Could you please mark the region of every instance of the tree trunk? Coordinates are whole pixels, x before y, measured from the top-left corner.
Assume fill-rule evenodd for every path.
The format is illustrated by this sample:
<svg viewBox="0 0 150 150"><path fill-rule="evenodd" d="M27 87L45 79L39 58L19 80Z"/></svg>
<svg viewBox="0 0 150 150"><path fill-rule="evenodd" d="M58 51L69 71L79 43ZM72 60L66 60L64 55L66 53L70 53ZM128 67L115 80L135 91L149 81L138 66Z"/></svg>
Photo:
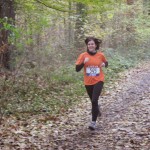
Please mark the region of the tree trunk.
<svg viewBox="0 0 150 150"><path fill-rule="evenodd" d="M83 42L84 44L83 39L85 38L84 31L84 27L87 14L86 11L87 13L87 9L85 5L81 3L77 3L76 6L76 11L77 15L76 15L77 17L75 25L75 41L74 39L75 43L75 47L78 49L81 49L79 48L83 47Z"/></svg>
<svg viewBox="0 0 150 150"><path fill-rule="evenodd" d="M10 55L12 48L11 44L8 40L11 33L12 32L8 29L5 29L3 23L11 24L14 25L15 16L14 9L14 0L0 0L0 18L1 22L0 23L0 28L3 30L0 30L0 67L3 67L7 69L10 69Z"/></svg>
<svg viewBox="0 0 150 150"><path fill-rule="evenodd" d="M69 31L68 35L68 39L69 41L68 40L69 46L70 47L71 47L72 41L72 26L70 17L71 17L72 4L70 0L69 2L69 12L68 16L69 14L68 21L68 33Z"/></svg>

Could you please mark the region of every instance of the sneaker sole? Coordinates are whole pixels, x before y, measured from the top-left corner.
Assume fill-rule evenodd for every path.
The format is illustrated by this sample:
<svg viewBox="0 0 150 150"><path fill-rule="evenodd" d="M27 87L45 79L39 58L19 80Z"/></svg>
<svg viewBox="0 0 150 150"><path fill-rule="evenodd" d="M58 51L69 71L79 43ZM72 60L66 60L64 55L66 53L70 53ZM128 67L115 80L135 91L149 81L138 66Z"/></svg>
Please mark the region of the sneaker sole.
<svg viewBox="0 0 150 150"><path fill-rule="evenodd" d="M89 127L90 130L94 130L96 129L90 126Z"/></svg>

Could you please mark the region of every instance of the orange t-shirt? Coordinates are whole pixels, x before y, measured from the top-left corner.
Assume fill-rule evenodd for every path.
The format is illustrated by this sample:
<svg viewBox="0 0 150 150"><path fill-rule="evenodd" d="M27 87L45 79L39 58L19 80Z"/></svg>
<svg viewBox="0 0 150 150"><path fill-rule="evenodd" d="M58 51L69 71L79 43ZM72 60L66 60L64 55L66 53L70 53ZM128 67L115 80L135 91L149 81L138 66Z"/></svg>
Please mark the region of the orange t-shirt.
<svg viewBox="0 0 150 150"><path fill-rule="evenodd" d="M83 52L85 53L81 53L78 58L75 64L78 65L82 64L84 61L84 60L86 57L89 58L89 61L84 64L84 84L87 85L93 85L100 81L104 81L104 74L102 70L102 67L100 67L102 63L105 63L107 61L103 53L102 52L98 52L94 55L87 54L89 53L87 52Z"/></svg>

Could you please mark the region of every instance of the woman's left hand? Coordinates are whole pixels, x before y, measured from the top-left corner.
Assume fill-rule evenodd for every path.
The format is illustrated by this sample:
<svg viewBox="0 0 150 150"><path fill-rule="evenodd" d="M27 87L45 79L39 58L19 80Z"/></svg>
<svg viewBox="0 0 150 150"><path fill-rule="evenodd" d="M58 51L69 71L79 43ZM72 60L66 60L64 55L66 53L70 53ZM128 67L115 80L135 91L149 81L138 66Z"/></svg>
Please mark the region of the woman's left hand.
<svg viewBox="0 0 150 150"><path fill-rule="evenodd" d="M105 67L105 63L103 63L102 62L101 67Z"/></svg>

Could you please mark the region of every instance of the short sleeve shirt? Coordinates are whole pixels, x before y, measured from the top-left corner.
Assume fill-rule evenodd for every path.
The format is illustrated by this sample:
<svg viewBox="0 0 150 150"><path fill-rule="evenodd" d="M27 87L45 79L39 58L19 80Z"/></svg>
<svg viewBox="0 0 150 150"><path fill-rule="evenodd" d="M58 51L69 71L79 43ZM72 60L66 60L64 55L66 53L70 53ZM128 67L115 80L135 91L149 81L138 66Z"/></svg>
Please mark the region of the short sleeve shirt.
<svg viewBox="0 0 150 150"><path fill-rule="evenodd" d="M104 81L104 74L102 70L102 67L99 67L103 64L101 63L105 63L107 61L103 53L102 52L98 52L94 55L90 55L89 53L85 52L81 54L80 54L75 64L78 65L82 64L83 63L85 58L89 58L89 61L84 64L84 84L87 85L93 85L100 81Z"/></svg>

